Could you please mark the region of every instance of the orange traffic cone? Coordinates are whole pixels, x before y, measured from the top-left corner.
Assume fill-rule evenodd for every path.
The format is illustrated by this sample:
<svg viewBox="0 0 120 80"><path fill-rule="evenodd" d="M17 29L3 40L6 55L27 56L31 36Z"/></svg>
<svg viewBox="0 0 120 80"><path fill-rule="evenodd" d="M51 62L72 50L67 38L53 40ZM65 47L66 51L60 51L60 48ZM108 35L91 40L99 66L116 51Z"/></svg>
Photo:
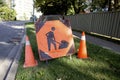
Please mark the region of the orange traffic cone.
<svg viewBox="0 0 120 80"><path fill-rule="evenodd" d="M34 59L33 53L29 40L28 36L26 36L26 40L25 53L25 61L23 66L24 68L28 67L32 67L38 65L37 61Z"/></svg>
<svg viewBox="0 0 120 80"><path fill-rule="evenodd" d="M80 45L78 53L78 58L87 58L87 54L86 43L85 34L86 33L82 32L82 37L81 38Z"/></svg>

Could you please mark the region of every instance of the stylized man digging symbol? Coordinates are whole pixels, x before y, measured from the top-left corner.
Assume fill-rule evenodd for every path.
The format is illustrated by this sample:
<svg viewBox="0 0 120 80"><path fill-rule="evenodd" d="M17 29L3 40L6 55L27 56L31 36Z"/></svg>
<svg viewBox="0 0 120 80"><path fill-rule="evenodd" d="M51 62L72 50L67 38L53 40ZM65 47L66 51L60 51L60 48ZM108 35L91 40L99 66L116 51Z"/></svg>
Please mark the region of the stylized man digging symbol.
<svg viewBox="0 0 120 80"><path fill-rule="evenodd" d="M53 27L50 29L52 30L47 33L46 34L48 46L48 49L50 52L51 48L51 44L53 44L56 51L57 47L56 46L56 41L54 35L55 27Z"/></svg>

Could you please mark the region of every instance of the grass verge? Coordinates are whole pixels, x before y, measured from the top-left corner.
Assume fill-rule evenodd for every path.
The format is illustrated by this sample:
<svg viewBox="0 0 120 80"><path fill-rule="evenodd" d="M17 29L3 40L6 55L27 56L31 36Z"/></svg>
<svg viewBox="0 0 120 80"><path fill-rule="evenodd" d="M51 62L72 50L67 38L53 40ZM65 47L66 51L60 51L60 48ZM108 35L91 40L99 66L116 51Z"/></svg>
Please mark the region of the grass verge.
<svg viewBox="0 0 120 80"><path fill-rule="evenodd" d="M101 48L101 47L88 43L87 44L87 49L89 58L87 59L79 59L75 56L77 56L77 53L76 53L73 55L71 61L70 58L68 56L55 59L51 60L48 61L48 64L47 64L44 62L42 62L39 60L37 46L35 34L35 30L33 24L31 23L27 24L26 25L27 31L27 35L29 36L32 48L35 55L35 57L38 61L38 66L30 68L23 68L24 60L24 49L19 63L18 71L16 76L16 80L119 80L120 78L120 63L119 65L120 59L120 55L116 54L113 52L109 50ZM74 38L75 46L76 49L78 49L79 45L79 39Z"/></svg>

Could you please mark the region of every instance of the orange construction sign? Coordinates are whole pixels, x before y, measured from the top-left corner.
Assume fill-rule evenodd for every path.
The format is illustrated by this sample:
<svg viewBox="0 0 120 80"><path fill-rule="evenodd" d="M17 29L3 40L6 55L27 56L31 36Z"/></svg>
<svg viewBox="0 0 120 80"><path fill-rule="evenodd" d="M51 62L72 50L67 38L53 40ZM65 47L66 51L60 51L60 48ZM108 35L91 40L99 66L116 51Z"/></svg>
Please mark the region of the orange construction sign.
<svg viewBox="0 0 120 80"><path fill-rule="evenodd" d="M54 16L47 16L48 17L44 17L44 19L39 22L36 23L36 36L38 47L39 54L40 60L44 61L45 60L56 58L68 55L73 54L75 50L74 49L74 44L72 32L70 25L68 20L64 21L66 20L62 21L64 20L57 20L56 17L54 21ZM50 20L51 18L52 17L52 20Z"/></svg>

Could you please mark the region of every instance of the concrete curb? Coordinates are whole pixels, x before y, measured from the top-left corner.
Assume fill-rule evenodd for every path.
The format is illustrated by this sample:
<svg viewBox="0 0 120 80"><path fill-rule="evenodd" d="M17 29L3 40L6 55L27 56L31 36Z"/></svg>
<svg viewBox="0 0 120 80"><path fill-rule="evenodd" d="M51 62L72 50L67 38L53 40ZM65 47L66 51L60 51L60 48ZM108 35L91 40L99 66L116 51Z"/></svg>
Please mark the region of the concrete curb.
<svg viewBox="0 0 120 80"><path fill-rule="evenodd" d="M18 47L14 46L16 47L13 47L11 51L7 57L9 57L5 59L5 60L0 67L0 73L1 71L0 76L0 80L4 80L5 77L7 72L8 72L9 68L12 63L14 56L11 55L16 51L14 50Z"/></svg>
<svg viewBox="0 0 120 80"><path fill-rule="evenodd" d="M15 57L11 65L11 67L8 73L8 74L5 79L8 80L15 80L15 78L17 71L19 60L21 56L22 49L25 42L25 35L24 35L21 42L20 41L19 48Z"/></svg>

